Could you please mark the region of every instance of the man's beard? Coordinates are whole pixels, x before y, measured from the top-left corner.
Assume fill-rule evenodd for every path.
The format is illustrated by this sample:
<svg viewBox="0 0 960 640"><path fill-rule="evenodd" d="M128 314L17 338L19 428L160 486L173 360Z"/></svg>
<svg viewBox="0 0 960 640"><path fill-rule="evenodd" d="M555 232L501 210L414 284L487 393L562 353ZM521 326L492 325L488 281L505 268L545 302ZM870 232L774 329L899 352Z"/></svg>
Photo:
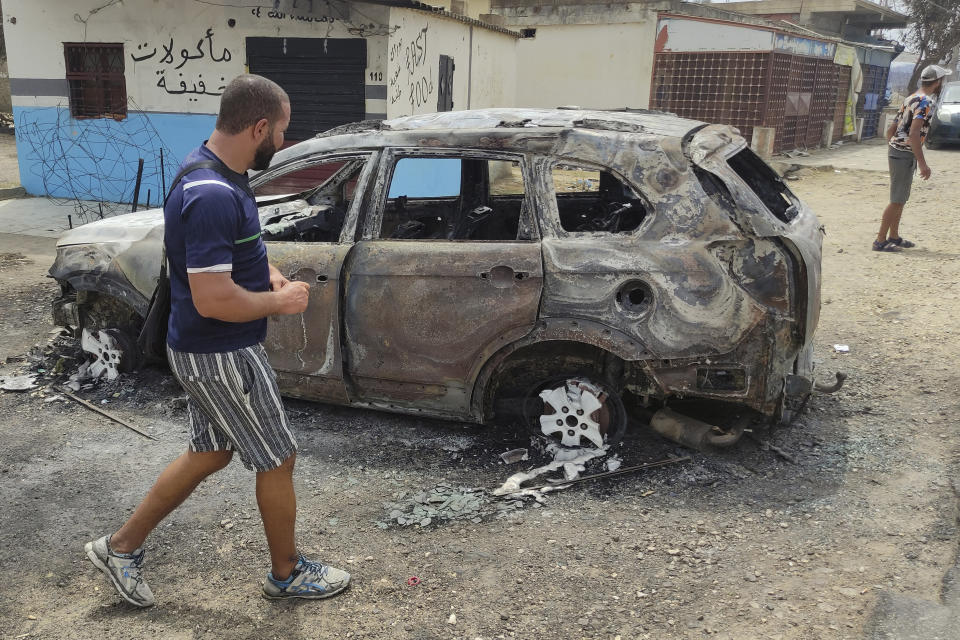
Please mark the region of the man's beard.
<svg viewBox="0 0 960 640"><path fill-rule="evenodd" d="M267 169L277 149L273 142L273 131L272 127L268 135L256 150L254 160L253 169L259 171Z"/></svg>

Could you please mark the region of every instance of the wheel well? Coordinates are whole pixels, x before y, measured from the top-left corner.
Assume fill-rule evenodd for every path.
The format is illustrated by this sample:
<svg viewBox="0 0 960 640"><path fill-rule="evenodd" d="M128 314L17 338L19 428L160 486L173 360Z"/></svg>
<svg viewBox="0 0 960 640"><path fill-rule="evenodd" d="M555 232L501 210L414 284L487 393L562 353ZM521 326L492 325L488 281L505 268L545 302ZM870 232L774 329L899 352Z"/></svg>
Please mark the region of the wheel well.
<svg viewBox="0 0 960 640"><path fill-rule="evenodd" d="M624 361L613 353L592 345L574 341L551 340L520 347L502 359L489 376L483 399L484 416L488 419L493 417L495 403L500 397L520 396L540 380L566 372L593 373L618 390L621 388Z"/></svg>
<svg viewBox="0 0 960 640"><path fill-rule="evenodd" d="M137 312L132 305L112 295L92 290L79 290L77 294L77 303L81 329L85 328L93 331L110 328L118 328L135 337L139 332L143 324L143 319Z"/></svg>

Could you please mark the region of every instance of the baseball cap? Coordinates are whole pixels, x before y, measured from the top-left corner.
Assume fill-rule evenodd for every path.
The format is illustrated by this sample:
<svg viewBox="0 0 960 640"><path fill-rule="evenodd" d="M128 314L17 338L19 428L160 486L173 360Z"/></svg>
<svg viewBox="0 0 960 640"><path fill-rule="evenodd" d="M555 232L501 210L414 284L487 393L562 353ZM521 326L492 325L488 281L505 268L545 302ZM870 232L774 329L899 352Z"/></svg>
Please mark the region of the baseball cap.
<svg viewBox="0 0 960 640"><path fill-rule="evenodd" d="M951 75L952 71L938 65L929 65L923 69L920 79L924 82L933 82L940 78Z"/></svg>

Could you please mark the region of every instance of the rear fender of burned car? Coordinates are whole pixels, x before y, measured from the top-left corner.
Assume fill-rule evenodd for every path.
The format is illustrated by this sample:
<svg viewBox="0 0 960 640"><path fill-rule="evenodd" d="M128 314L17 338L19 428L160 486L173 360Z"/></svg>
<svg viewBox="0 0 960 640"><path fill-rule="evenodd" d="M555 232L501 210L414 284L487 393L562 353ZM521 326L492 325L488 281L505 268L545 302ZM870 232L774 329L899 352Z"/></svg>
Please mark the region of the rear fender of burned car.
<svg viewBox="0 0 960 640"><path fill-rule="evenodd" d="M821 270L823 227L812 210L789 190L781 177L748 149L746 142L729 127L714 125L699 129L688 141L685 152L695 165L700 184L713 201L723 208L745 236L751 237L754 249L750 258L736 245L715 247L716 256L728 263L737 282L768 310L770 320L778 325L777 346L770 364L771 374L782 377L784 392L789 395L809 391L813 380L813 339L819 320L821 305ZM776 390L771 383L768 396Z"/></svg>
<svg viewBox="0 0 960 640"><path fill-rule="evenodd" d="M768 166L746 149L746 141L736 135L727 127L713 125L700 130L692 138L687 147L690 157L697 166L720 179L734 201L724 204L735 223L750 235L782 245L793 259L795 286L792 314L797 316L799 338L805 343L812 341L819 319L823 227L812 210L801 200L791 193L782 179ZM752 167L766 184L773 184L785 193L791 206L782 216L772 213L756 190L746 183L731 166L730 159L746 151L751 157ZM722 201L724 193L714 198ZM783 312L788 310L772 303Z"/></svg>
<svg viewBox="0 0 960 640"><path fill-rule="evenodd" d="M74 229L58 238L56 259L48 272L61 284L62 295L54 304L54 317L58 324L79 324L75 299L77 292L92 292L112 298L128 306L140 317L145 317L160 271L163 236L163 214L160 208L103 219Z"/></svg>
<svg viewBox="0 0 960 640"><path fill-rule="evenodd" d="M812 214L803 207L790 228L768 224L761 203L751 203L756 211L732 206L705 192L691 158L685 154L682 140L637 134L572 130L553 151L560 161L573 160L608 168L633 185L650 202L647 218L635 231L619 233L567 232L560 227L556 202L544 201L543 250L545 277L541 321L567 321L573 332L589 330L584 318L606 326L605 336L622 335L636 345L625 360L623 386L639 397L701 397L735 402L772 416L781 408L787 375L797 374L797 362L808 360L807 337L812 334L819 305L819 226ZM727 128L711 134L726 145L742 144L742 139ZM735 181L736 173L718 166L714 169L725 180ZM742 186L728 187L741 200L748 200Z"/></svg>

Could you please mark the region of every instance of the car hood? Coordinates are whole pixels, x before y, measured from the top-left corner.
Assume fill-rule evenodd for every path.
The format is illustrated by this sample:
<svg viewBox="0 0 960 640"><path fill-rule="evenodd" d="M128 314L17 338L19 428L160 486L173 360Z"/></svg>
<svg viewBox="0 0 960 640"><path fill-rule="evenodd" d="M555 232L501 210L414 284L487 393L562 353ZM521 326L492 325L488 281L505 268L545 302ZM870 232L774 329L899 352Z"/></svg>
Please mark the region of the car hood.
<svg viewBox="0 0 960 640"><path fill-rule="evenodd" d="M82 244L107 243L123 243L128 245L144 239L153 229L163 226L163 211L159 208L111 217L89 223L73 229L60 236L57 243L57 247Z"/></svg>

